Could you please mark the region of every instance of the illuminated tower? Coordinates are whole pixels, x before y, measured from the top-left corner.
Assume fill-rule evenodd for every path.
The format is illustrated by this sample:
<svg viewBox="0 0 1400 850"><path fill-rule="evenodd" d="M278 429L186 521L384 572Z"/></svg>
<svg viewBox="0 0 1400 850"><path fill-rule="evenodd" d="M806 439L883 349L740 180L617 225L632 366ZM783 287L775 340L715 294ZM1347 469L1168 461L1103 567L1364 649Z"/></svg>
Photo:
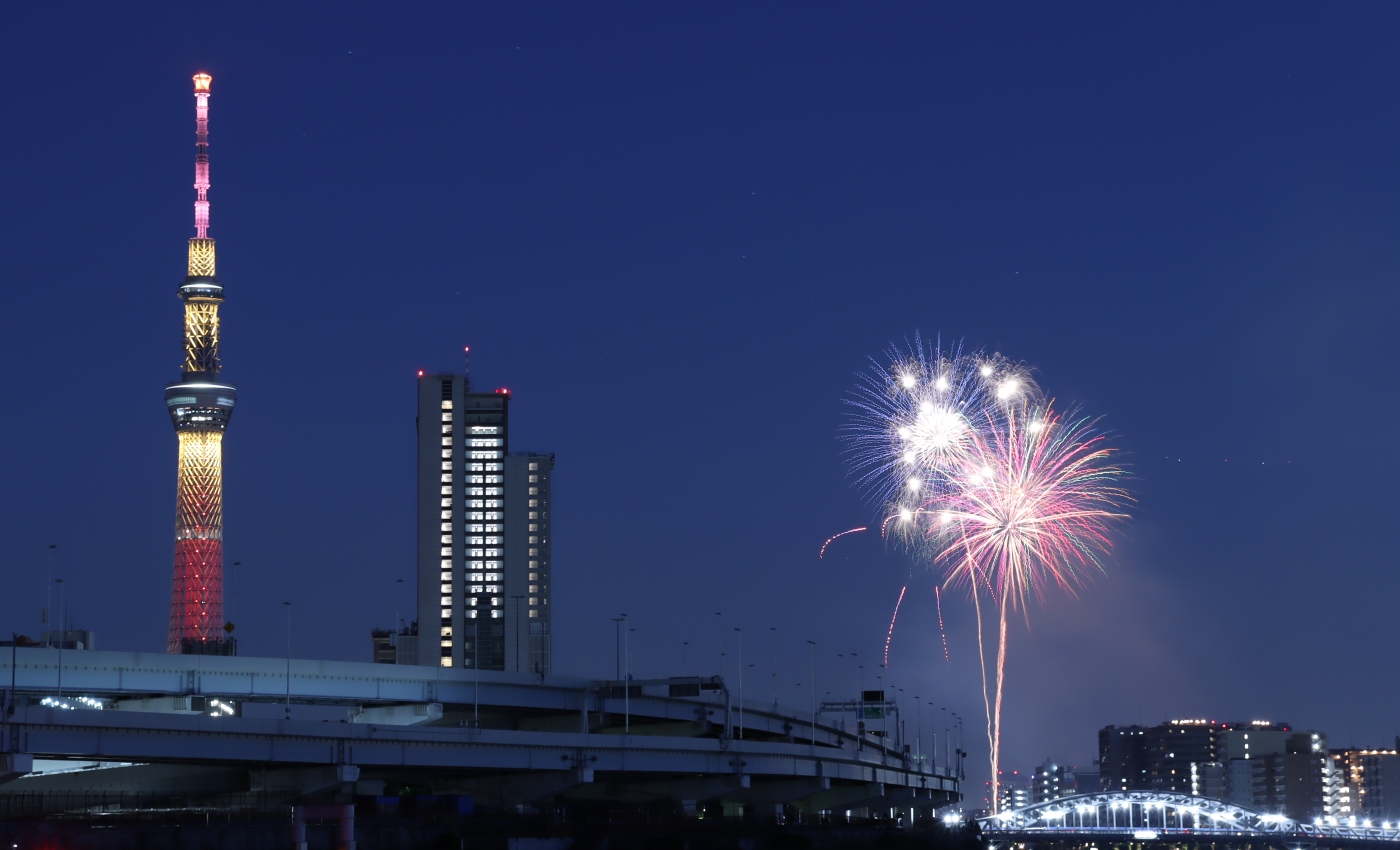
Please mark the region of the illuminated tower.
<svg viewBox="0 0 1400 850"><path fill-rule="evenodd" d="M184 304L184 358L181 381L166 386L165 399L179 442L176 533L168 653L233 655L235 642L223 631L222 438L236 401L235 387L220 380L218 307L223 300L222 288L215 274L215 241L208 237L209 211L208 105L211 77L205 73L193 76L197 111L195 237L188 241L188 273L178 293Z"/></svg>

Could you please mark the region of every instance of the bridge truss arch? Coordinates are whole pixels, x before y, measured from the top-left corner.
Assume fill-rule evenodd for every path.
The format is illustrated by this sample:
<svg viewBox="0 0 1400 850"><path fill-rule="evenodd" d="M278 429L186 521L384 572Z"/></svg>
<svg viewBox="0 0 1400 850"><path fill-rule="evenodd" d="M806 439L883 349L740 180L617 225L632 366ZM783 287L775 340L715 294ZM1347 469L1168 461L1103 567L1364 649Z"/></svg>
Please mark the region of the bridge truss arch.
<svg viewBox="0 0 1400 850"><path fill-rule="evenodd" d="M1058 837L1122 836L1144 841L1155 840L1171 841L1186 836L1210 837L1229 836L1238 839L1258 838L1278 846L1296 847L1305 844L1400 845L1400 821L1375 822L1354 818L1318 817L1308 824L1279 814L1260 812L1210 798L1170 792L1126 791L1083 794L1040 803L979 819L981 830L990 838L1018 840Z"/></svg>

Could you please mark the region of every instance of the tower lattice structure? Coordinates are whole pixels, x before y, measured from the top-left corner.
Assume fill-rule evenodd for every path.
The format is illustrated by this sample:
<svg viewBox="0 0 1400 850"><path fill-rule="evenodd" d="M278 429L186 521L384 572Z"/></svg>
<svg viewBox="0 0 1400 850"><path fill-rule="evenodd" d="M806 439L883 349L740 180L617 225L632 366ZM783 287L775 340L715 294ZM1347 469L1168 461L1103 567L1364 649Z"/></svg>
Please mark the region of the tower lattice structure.
<svg viewBox="0 0 1400 850"><path fill-rule="evenodd" d="M232 655L236 644L224 629L223 587L222 440L236 400L236 388L220 379L218 306L223 302L223 289L216 276L215 243L209 236L209 203L208 108L211 78L207 73L193 76L197 123L195 182L195 236L189 240L187 275L178 293L184 304L184 358L181 381L165 386L165 400L178 437L179 449L175 546L168 651L172 653Z"/></svg>

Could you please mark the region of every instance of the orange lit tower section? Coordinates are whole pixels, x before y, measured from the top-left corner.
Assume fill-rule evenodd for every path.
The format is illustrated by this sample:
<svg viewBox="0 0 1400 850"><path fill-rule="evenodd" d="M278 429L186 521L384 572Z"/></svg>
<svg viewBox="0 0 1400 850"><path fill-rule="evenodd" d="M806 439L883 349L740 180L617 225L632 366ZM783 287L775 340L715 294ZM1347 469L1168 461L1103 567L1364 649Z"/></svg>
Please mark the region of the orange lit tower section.
<svg viewBox="0 0 1400 850"><path fill-rule="evenodd" d="M165 399L179 442L176 533L168 653L234 655L235 641L224 632L223 609L222 481L222 438L236 401L236 387L220 380L218 307L223 302L223 290L216 276L214 240L208 237L209 213L208 103L211 77L205 73L193 77L197 111L195 237L189 240L187 275L178 292L184 304L184 359L181 381L166 386Z"/></svg>

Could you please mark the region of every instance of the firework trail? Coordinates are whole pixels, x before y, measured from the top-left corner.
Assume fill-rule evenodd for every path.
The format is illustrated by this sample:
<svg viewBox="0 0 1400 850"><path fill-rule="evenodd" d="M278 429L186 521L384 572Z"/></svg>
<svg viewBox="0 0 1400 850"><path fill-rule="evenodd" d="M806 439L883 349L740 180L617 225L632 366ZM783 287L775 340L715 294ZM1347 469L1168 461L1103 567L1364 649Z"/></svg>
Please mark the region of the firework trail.
<svg viewBox="0 0 1400 850"><path fill-rule="evenodd" d="M935 584L935 596L937 616L942 646L945 658L945 662L950 662L950 657L946 633L941 607L941 590L939 586Z"/></svg>
<svg viewBox="0 0 1400 850"><path fill-rule="evenodd" d="M1025 367L997 355L927 348L917 336L912 346L888 351L888 365L876 364L847 402L857 409L846 427L848 460L868 499L884 507L882 527L944 570L947 584L967 586L975 606L995 812L1009 611L1019 607L1025 614L1031 597L1040 600L1051 587L1074 592L1091 568L1102 570L1100 557L1109 550L1108 528L1123 516L1119 509L1130 497L1117 482L1122 475L1093 420L1059 417ZM997 613L995 665L989 675L982 601L984 591Z"/></svg>
<svg viewBox="0 0 1400 850"><path fill-rule="evenodd" d="M907 590L908 586L907 584L901 588L888 629L884 650L883 664L887 669L889 665L889 653L894 629L901 604Z"/></svg>
<svg viewBox="0 0 1400 850"><path fill-rule="evenodd" d="M819 559L824 558L824 554L830 544L839 538L850 534L867 531L867 527L863 526L850 529L839 533L828 538L822 545L819 552Z"/></svg>

